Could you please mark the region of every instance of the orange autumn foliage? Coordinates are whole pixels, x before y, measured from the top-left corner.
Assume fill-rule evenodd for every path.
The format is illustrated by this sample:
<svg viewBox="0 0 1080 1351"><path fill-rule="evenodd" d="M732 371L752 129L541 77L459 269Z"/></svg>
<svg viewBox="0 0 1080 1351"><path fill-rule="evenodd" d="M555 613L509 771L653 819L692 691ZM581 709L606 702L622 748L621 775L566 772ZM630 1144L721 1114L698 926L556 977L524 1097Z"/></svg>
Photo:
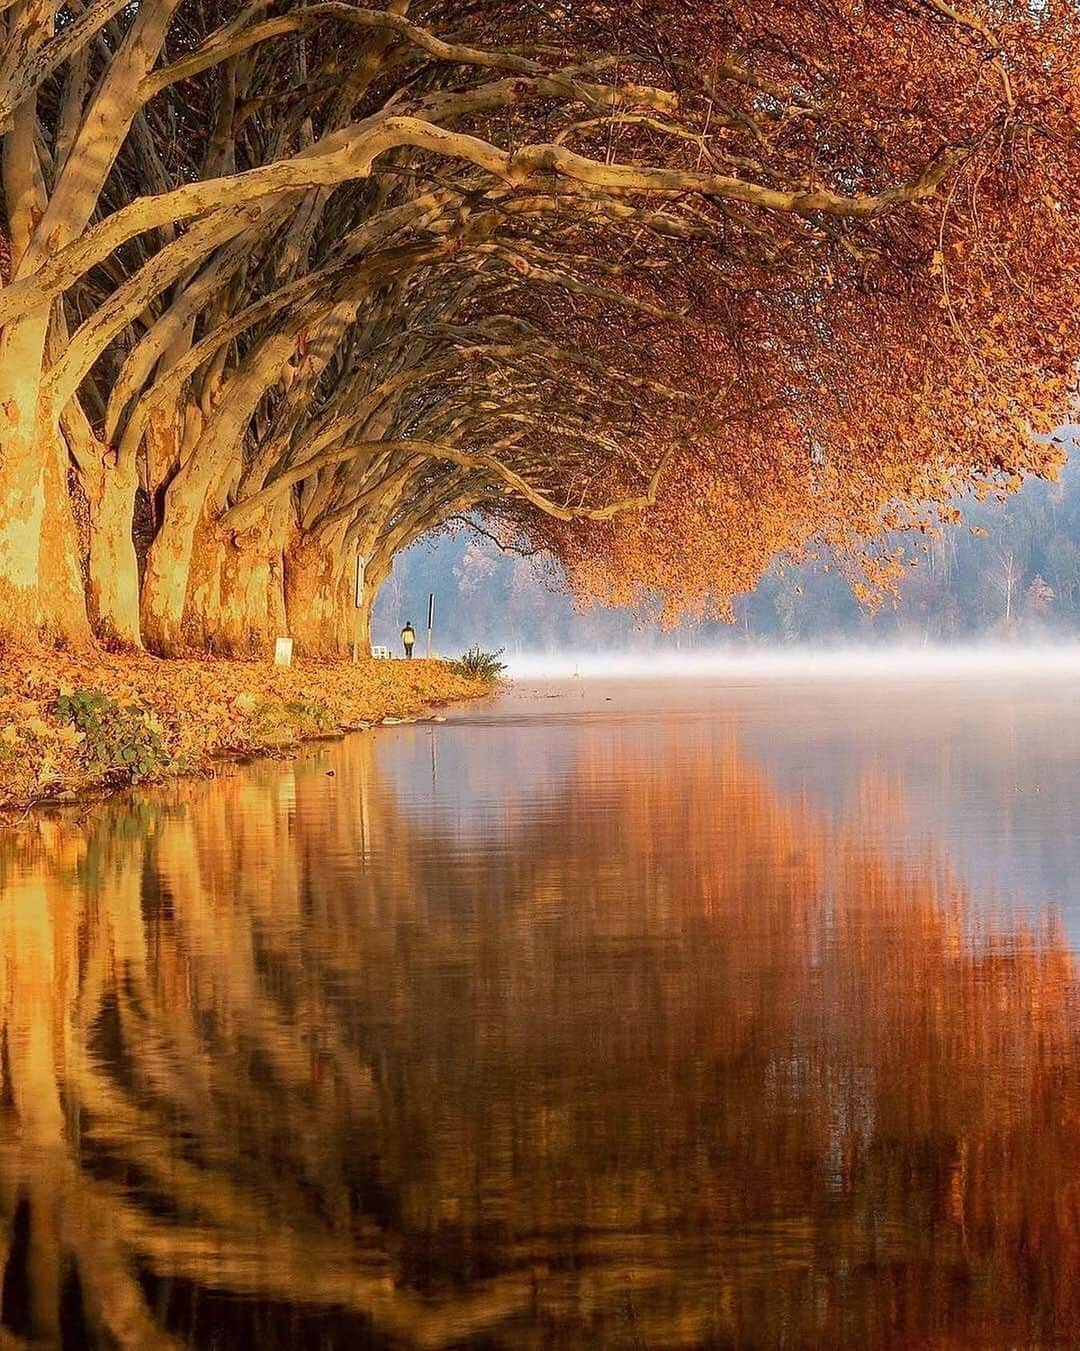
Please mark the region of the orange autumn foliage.
<svg viewBox="0 0 1080 1351"><path fill-rule="evenodd" d="M730 596L751 589L776 554L795 554L819 540L862 557L873 598L894 565L867 541L891 528L936 520L967 489L1015 491L1028 473L1053 477L1064 456L1051 433L1074 409L1080 316L1071 300L1080 279L1080 34L1075 6L968 6L962 14L929 2L828 6L771 0L744 13L739 7L666 5L670 62L690 64L703 78L732 51L754 75L731 102L752 124L724 128L721 154L782 186L794 182L872 191L909 177L948 146L961 148L958 164L932 201L863 221L725 210L722 244L688 250L680 267L665 270L654 292L688 315L686 327L637 337L668 381L699 393L704 406L687 428L654 427L687 438L665 476L657 506L597 529L533 519L526 529L562 557L577 592L614 603L643 605L672 619L683 613L728 613ZM764 86L778 91L775 124L762 114ZM687 143L683 159L697 162L700 148ZM809 108L802 117L791 110L798 97Z"/></svg>
<svg viewBox="0 0 1080 1351"><path fill-rule="evenodd" d="M1079 350L1078 17L1074 0L979 0L960 10L943 0L611 0L555 6L425 0L408 7L286 4L269 19L258 0L179 11L175 0L141 0L99 41L97 9L82 23L45 20L36 1L4 10L0 71L4 256L0 274L0 633L250 656L287 629L309 655L340 653L356 557L363 557L358 640L396 553L449 521L482 520L555 551L580 594L677 613L722 611L774 557L822 540L845 547L946 504L968 486L1007 491L1060 459L1043 437L1068 414Z"/></svg>

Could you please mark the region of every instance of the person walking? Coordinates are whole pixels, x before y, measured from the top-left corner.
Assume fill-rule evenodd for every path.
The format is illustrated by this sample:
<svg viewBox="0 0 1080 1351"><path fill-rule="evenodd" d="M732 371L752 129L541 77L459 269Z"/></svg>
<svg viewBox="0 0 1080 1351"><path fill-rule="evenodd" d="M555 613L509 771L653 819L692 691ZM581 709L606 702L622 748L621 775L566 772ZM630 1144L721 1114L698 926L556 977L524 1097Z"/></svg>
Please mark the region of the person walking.
<svg viewBox="0 0 1080 1351"><path fill-rule="evenodd" d="M416 638L415 630L413 628L411 621L407 621L401 632L401 640L403 645L406 658L411 659L413 655L413 650Z"/></svg>

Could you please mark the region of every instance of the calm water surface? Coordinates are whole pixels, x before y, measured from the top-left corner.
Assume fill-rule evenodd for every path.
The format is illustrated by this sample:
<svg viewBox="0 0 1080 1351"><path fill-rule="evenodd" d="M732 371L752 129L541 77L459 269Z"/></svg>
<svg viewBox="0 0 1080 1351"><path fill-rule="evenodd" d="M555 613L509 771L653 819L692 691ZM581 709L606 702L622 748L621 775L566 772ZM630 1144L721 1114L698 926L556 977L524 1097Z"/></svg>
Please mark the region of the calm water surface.
<svg viewBox="0 0 1080 1351"><path fill-rule="evenodd" d="M651 685L595 681L522 686L488 708L459 711L446 723L382 731L219 779L114 800L79 819L41 819L0 835L0 1346L399 1347L1048 1347L1080 1345L1080 691L1046 681L1007 685Z"/></svg>

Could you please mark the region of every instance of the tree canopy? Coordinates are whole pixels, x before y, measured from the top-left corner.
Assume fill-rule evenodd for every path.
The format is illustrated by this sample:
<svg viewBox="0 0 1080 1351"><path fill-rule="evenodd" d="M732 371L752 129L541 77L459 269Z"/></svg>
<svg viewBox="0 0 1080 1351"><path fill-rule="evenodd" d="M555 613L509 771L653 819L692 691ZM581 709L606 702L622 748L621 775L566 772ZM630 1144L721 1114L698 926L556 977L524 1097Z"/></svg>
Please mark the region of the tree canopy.
<svg viewBox="0 0 1080 1351"><path fill-rule="evenodd" d="M973 485L1009 490L1027 473L1053 474L1061 453L1046 435L1069 407L1080 326L1072 301L1080 268L1079 16L1073 1L952 7L941 0L766 1L753 7L673 0L544 5L459 0L365 5L17 0L0 8L0 121L3 185L0 328L0 609L9 632L246 652L287 631L310 653L364 640L369 604L398 550L450 519L469 518L554 551L585 593L682 612L721 612L776 556L820 536L840 544L919 517ZM354 558L365 559L359 625L353 628Z"/></svg>

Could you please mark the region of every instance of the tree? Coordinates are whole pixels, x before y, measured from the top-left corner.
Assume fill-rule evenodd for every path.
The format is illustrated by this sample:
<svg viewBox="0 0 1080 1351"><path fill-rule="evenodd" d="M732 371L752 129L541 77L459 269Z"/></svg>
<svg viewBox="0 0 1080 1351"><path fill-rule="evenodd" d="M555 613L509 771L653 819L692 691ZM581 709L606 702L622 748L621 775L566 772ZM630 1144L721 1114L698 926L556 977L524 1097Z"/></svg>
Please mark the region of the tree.
<svg viewBox="0 0 1080 1351"><path fill-rule="evenodd" d="M1025 614L1038 619L1044 618L1047 614L1055 599L1055 593L1053 589L1040 574L1037 574L1028 587L1025 594Z"/></svg>
<svg viewBox="0 0 1080 1351"><path fill-rule="evenodd" d="M750 15L689 3L600 3L578 13L442 0L377 9L341 3L290 4L270 17L259 4L97 1L86 8L21 0L3 10L0 111L7 266L0 298L0 600L7 632L244 651L288 627L309 651L341 648L355 554L366 559L363 622L395 551L463 512L559 553L582 590L619 600L657 594L667 609L723 609L781 550L873 532L976 481L1015 486L1023 472L1051 473L1060 455L1030 433L1058 415L1072 378L1078 320L1059 300L1076 289L1075 12L1067 7L986 6L966 15L931 0L883 0L851 10L774 0Z"/></svg>
<svg viewBox="0 0 1080 1351"><path fill-rule="evenodd" d="M1022 567L1013 550L1005 549L999 553L992 579L993 586L1000 595L1001 601L1001 624L1008 629L1013 622L1016 594L1023 580Z"/></svg>

